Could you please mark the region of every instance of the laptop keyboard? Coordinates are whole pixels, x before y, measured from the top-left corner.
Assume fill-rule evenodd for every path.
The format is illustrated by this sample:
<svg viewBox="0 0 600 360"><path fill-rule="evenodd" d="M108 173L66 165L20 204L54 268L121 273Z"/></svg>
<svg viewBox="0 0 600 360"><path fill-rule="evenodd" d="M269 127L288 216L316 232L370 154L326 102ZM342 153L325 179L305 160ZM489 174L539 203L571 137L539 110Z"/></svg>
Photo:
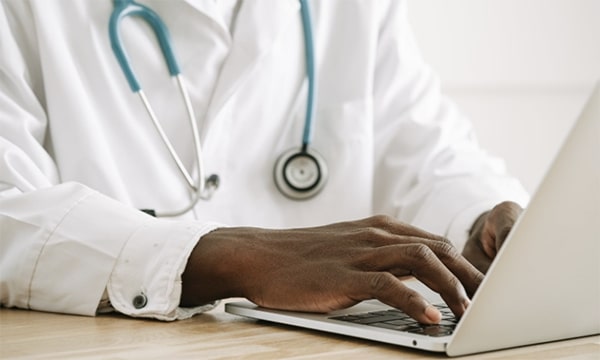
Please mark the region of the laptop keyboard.
<svg viewBox="0 0 600 360"><path fill-rule="evenodd" d="M400 310L394 309L356 314L330 317L329 319L350 322L355 324L359 324L417 334L435 337L438 337L451 335L458 321L446 304L434 304L442 314L442 319L439 324L433 325L422 324L413 319Z"/></svg>

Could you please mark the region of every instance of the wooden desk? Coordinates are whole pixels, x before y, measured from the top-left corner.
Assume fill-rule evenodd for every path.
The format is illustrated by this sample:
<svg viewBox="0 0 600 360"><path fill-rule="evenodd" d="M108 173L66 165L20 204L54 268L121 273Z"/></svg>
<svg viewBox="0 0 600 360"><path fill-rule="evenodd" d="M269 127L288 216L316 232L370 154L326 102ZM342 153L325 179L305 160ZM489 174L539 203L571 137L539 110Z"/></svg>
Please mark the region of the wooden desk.
<svg viewBox="0 0 600 360"><path fill-rule="evenodd" d="M95 318L0 308L0 359L65 359L69 358L82 359L224 359L229 358L260 359L416 359L434 359L447 358L442 354L434 354L340 336L250 320L225 313L222 305L215 310L188 320L168 323L150 320L137 320L114 314L99 316ZM476 355L468 358L477 359L600 359L600 336L584 338Z"/></svg>

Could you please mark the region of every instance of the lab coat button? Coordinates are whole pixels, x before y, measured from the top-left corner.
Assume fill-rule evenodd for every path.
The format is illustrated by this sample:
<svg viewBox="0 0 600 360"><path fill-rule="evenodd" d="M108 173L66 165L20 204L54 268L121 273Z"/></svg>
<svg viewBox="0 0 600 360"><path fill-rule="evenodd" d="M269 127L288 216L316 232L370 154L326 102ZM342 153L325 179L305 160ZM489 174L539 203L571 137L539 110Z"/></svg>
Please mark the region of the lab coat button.
<svg viewBox="0 0 600 360"><path fill-rule="evenodd" d="M136 309L140 309L146 306L147 302L147 298L144 294L140 294L136 296L135 296L133 300L133 305Z"/></svg>

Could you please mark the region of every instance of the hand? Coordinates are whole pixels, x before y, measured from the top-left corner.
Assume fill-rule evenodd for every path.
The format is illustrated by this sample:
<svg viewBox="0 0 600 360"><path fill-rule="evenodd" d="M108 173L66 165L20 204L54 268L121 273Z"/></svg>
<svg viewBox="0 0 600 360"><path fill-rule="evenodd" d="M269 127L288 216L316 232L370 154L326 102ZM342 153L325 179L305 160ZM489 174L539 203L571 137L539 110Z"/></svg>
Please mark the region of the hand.
<svg viewBox="0 0 600 360"><path fill-rule="evenodd" d="M464 257L482 272L486 273L490 266L498 251L504 242L517 219L523 210L520 205L513 202L507 201L496 205L492 210L481 215L476 221L473 226L463 252Z"/></svg>
<svg viewBox="0 0 600 360"><path fill-rule="evenodd" d="M222 228L203 236L192 253L183 275L182 306L196 305L227 297L245 297L263 307L314 312L327 312L351 306L363 300L375 298L391 306L401 309L421 323L438 323L442 315L420 295L403 284L399 277L412 275L440 294L458 317L463 313L470 302L469 298L475 291L483 277L447 240L384 216L377 216L362 220L312 228L285 230L270 230L254 228Z"/></svg>

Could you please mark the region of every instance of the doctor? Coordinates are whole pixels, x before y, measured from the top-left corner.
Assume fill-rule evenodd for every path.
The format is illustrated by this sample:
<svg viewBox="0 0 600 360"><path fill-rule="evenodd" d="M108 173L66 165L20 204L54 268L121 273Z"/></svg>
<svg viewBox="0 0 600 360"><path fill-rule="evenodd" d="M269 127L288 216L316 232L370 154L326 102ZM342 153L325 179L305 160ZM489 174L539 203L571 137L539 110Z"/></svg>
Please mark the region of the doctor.
<svg viewBox="0 0 600 360"><path fill-rule="evenodd" d="M2 306L88 315L115 310L131 316L169 320L185 318L211 308L217 299L243 295L259 304L276 308L327 311L351 305L363 299L377 298L428 324L439 321L440 314L417 294L404 287L398 277L412 274L440 293L458 316L463 312L483 276L472 264L485 271L528 198L518 181L505 174L502 164L479 149L470 123L440 93L438 80L420 57L407 23L405 1L313 1L303 9L297 0L198 0L176 1L142 0L164 22L180 73L173 81L152 27L138 16L119 19L116 33L111 33L111 14L126 1L1 0L0 15L0 296ZM120 42L144 95L139 93L123 65L115 41Z"/></svg>

